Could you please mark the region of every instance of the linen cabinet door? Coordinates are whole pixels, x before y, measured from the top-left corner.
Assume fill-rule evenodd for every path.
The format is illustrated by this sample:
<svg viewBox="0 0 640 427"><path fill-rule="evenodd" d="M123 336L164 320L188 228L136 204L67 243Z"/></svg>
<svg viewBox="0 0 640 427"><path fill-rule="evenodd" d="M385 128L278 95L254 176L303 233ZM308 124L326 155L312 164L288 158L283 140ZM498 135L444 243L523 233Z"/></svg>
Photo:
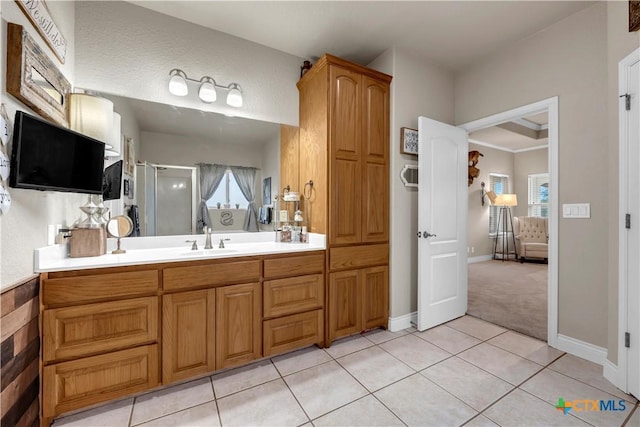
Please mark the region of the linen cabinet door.
<svg viewBox="0 0 640 427"><path fill-rule="evenodd" d="M363 320L363 329L369 329L383 326L386 330L388 323L388 318L389 292L388 279L389 275L388 266L379 266L377 267L372 267L361 270L362 290Z"/></svg>
<svg viewBox="0 0 640 427"><path fill-rule="evenodd" d="M261 357L262 341L262 296L260 283L244 284L221 287L216 289L216 370L242 364Z"/></svg>
<svg viewBox="0 0 640 427"><path fill-rule="evenodd" d="M361 293L360 275L358 270L351 270L330 274L329 287L329 310L328 343L340 337L347 336L362 330Z"/></svg>
<svg viewBox="0 0 640 427"><path fill-rule="evenodd" d="M215 310L215 288L195 291L163 295L163 352L162 367L163 383L167 383L214 371L215 367Z"/></svg>
<svg viewBox="0 0 640 427"><path fill-rule="evenodd" d="M363 160L362 201L362 242L383 242L389 240L389 111L389 85L363 75L363 107L362 130Z"/></svg>

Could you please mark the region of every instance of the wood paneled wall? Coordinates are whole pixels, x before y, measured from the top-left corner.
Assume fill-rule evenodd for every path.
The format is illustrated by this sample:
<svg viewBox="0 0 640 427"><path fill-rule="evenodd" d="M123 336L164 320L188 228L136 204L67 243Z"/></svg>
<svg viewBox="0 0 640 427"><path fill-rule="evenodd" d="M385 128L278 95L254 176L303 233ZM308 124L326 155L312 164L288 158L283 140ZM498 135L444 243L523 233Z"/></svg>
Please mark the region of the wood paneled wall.
<svg viewBox="0 0 640 427"><path fill-rule="evenodd" d="M39 309L39 277L35 276L14 288L4 292L0 295L1 309L1 351L1 416L0 425L5 426L31 427L39 425L39 353L40 347L38 317Z"/></svg>

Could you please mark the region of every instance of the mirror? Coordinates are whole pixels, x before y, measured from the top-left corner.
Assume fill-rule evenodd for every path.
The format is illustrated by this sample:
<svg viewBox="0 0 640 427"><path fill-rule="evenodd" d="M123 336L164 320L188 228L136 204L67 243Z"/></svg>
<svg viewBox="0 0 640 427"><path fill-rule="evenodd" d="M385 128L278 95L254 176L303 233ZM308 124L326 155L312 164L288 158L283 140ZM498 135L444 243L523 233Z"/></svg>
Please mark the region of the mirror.
<svg viewBox="0 0 640 427"><path fill-rule="evenodd" d="M109 235L117 238L117 249L111 252L114 254L122 254L126 252L125 250L121 249L121 238L129 236L133 230L133 224L131 220L128 216L121 215L110 218L107 223L106 228Z"/></svg>
<svg viewBox="0 0 640 427"><path fill-rule="evenodd" d="M202 233L195 227L195 219L200 200L200 191L194 168L197 163L212 163L226 165L253 167L257 169L254 194L256 208L270 204L272 200L263 200L265 179L274 188L279 188L280 162L280 124L179 107L102 93L101 95L114 103L114 108L122 117L122 132L127 138L132 138L137 162L134 177L125 173L125 179L135 179L133 195L115 202L122 205L138 205L140 222L139 227L141 236L159 236L193 234ZM208 203L214 233L229 233L242 232L248 203L237 186L235 179L231 176L221 182L216 193ZM273 231L273 224L260 224L261 231ZM220 199L220 192L227 194L229 199Z"/></svg>
<svg viewBox="0 0 640 427"><path fill-rule="evenodd" d="M70 91L71 85L58 69L48 55L44 53L31 36L19 24L7 23L7 78L6 82L7 92L14 96L42 116L63 126L68 126L65 101L67 95Z"/></svg>

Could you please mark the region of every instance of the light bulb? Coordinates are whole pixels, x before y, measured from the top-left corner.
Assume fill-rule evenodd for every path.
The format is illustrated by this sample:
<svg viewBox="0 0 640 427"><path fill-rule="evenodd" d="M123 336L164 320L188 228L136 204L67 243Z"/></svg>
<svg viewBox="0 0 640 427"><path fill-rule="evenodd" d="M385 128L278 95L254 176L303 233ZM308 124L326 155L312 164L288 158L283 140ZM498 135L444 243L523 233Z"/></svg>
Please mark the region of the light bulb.
<svg viewBox="0 0 640 427"><path fill-rule="evenodd" d="M212 103L216 101L217 97L215 86L215 82L212 78L208 77L202 77L200 85L198 95L202 102L208 103Z"/></svg>
<svg viewBox="0 0 640 427"><path fill-rule="evenodd" d="M236 107L242 107L243 103L242 93L240 92L240 88L238 84L232 83L230 86L230 90L227 96L227 100L226 101L229 106Z"/></svg>
<svg viewBox="0 0 640 427"><path fill-rule="evenodd" d="M182 70L175 69L170 72L171 77L169 83L169 92L177 96L186 96L188 93L188 89L186 79L186 75Z"/></svg>

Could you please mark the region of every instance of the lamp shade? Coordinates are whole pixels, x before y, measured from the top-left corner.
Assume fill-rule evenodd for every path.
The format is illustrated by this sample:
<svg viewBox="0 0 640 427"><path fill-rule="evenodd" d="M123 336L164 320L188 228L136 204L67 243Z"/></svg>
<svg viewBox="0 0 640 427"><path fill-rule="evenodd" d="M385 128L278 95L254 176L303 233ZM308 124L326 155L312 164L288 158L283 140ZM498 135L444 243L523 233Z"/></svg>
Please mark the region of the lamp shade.
<svg viewBox="0 0 640 427"><path fill-rule="evenodd" d="M243 99L242 94L239 89L239 85L234 83L230 86L231 88L227 96L227 100L226 100L228 105L234 107L242 107L243 103Z"/></svg>
<svg viewBox="0 0 640 427"><path fill-rule="evenodd" d="M217 95L215 85L215 81L209 77L203 77L199 88L198 95L202 102L208 103L212 103L216 101Z"/></svg>
<svg viewBox="0 0 640 427"><path fill-rule="evenodd" d="M114 111L113 116L113 124L111 128L111 133L109 141L109 145L111 145L112 149L105 149L105 156L119 156L121 152L121 115Z"/></svg>
<svg viewBox="0 0 640 427"><path fill-rule="evenodd" d="M69 120L71 129L110 145L114 114L113 109L113 102L104 98L92 95L76 93L69 94Z"/></svg>
<svg viewBox="0 0 640 427"><path fill-rule="evenodd" d="M188 88L186 79L186 75L182 70L175 69L170 72L169 91L172 94L178 96L186 96L188 93Z"/></svg>
<svg viewBox="0 0 640 427"><path fill-rule="evenodd" d="M501 194L496 196L495 205L500 206L517 206L517 198L516 194Z"/></svg>

